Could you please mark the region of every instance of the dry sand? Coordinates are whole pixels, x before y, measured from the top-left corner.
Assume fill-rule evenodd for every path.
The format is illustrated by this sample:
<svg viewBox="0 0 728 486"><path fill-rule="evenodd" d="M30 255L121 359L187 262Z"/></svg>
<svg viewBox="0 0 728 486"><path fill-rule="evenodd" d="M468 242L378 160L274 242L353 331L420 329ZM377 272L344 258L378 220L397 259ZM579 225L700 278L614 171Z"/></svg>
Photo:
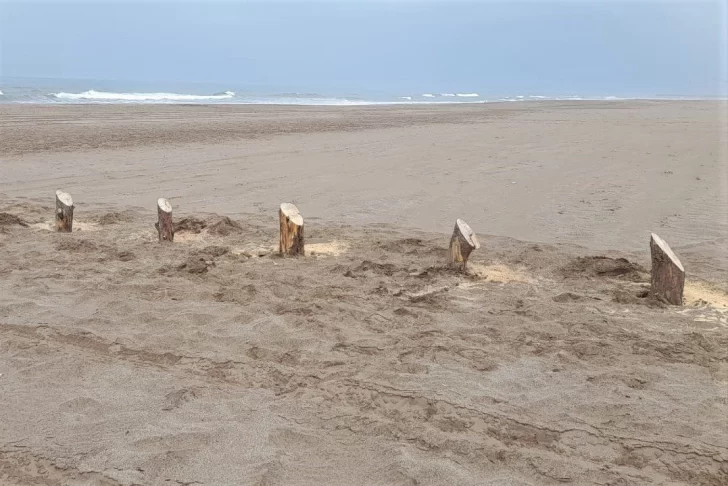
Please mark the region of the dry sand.
<svg viewBox="0 0 728 486"><path fill-rule="evenodd" d="M405 108L302 108L218 106L0 106L0 484L207 485L268 484L728 484L728 190L724 104L705 102L585 102ZM662 235L682 259L688 273L684 308L666 307L646 297L649 279L648 231ZM296 202L305 217L308 257L283 260L270 251L277 239L276 206L283 201ZM467 220L484 245L473 254L467 276L443 269L449 233L457 216ZM171 246L156 243L154 203L159 196L170 197L180 227ZM50 232L55 189L70 191L77 205L73 235Z"/></svg>

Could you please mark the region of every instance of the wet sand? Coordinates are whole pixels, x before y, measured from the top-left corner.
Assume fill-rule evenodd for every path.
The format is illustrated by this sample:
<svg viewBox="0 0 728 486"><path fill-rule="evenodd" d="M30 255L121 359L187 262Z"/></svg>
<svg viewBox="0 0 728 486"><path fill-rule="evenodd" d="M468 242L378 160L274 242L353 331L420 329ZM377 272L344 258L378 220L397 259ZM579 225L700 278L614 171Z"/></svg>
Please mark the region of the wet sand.
<svg viewBox="0 0 728 486"><path fill-rule="evenodd" d="M705 102L573 102L435 107L317 108L214 106L0 106L0 252L0 484L726 484L728 480L728 196L724 104ZM665 306L649 297L649 231L664 236L682 260L688 273L684 308ZM295 202L305 217L308 256L296 259L276 256L278 203ZM458 216L469 222L482 241L464 276L443 267L449 234ZM77 208L74 234L52 233L53 192L60 187L73 195ZM158 245L154 228L156 197L169 197L179 226L173 245Z"/></svg>

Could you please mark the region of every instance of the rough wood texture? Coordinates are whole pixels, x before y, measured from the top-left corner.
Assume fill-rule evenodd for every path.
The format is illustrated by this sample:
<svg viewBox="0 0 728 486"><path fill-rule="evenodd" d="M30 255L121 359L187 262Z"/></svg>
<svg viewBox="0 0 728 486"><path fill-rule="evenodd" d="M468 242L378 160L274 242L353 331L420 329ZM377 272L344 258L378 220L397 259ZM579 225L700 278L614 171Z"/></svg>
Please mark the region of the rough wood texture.
<svg viewBox="0 0 728 486"><path fill-rule="evenodd" d="M281 254L293 256L304 255L304 236L303 219L295 205L287 203L282 203L279 211L280 221L280 239L279 250Z"/></svg>
<svg viewBox="0 0 728 486"><path fill-rule="evenodd" d="M657 235L652 232L650 244L652 266L651 273L651 292L654 297L664 302L674 305L682 305L685 275L684 268L680 261L671 249L668 244Z"/></svg>
<svg viewBox="0 0 728 486"><path fill-rule="evenodd" d="M450 267L464 271L470 254L475 249L480 248L480 245L475 234L468 224L459 218L456 222L450 244L448 262Z"/></svg>
<svg viewBox="0 0 728 486"><path fill-rule="evenodd" d="M172 218L172 207L168 200L164 198L158 198L158 222L154 224L158 232L159 240L161 242L172 242L174 237L174 232Z"/></svg>
<svg viewBox="0 0 728 486"><path fill-rule="evenodd" d="M56 206L55 221L56 231L61 232L72 232L73 218L74 207L71 195L59 190L56 193Z"/></svg>

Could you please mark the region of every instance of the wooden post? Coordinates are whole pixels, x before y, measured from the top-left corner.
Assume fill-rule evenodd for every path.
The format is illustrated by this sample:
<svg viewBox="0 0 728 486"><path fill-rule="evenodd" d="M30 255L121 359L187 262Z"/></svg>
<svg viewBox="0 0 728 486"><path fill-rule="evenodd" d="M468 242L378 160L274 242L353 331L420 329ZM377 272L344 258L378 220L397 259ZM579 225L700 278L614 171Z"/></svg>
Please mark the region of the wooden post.
<svg viewBox="0 0 728 486"><path fill-rule="evenodd" d="M289 255L293 256L304 255L304 236L303 219L295 205L288 203L284 203L280 205L279 215L280 217L280 239L279 250L282 255Z"/></svg>
<svg viewBox="0 0 728 486"><path fill-rule="evenodd" d="M73 217L74 207L71 195L60 190L56 190L56 206L55 221L56 231L61 232L72 232Z"/></svg>
<svg viewBox="0 0 728 486"><path fill-rule="evenodd" d="M475 249L481 248L475 234L468 224L461 219L457 219L451 239L450 243L449 252L448 263L450 267L464 271L470 254Z"/></svg>
<svg viewBox="0 0 728 486"><path fill-rule="evenodd" d="M682 305L685 275L684 268L678 258L671 249L668 244L657 235L651 232L650 246L652 266L651 273L651 294L659 300L674 305Z"/></svg>
<svg viewBox="0 0 728 486"><path fill-rule="evenodd" d="M158 231L159 241L162 242L172 242L174 237L174 231L172 221L172 207L168 200L164 198L159 198L157 203L158 209L158 222L154 224Z"/></svg>

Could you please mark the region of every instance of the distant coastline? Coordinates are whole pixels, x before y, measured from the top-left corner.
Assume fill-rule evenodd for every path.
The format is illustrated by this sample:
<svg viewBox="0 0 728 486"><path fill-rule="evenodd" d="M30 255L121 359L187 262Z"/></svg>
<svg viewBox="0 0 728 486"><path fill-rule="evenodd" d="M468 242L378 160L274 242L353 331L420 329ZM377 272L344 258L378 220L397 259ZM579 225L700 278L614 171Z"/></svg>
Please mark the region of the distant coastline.
<svg viewBox="0 0 728 486"><path fill-rule="evenodd" d="M0 78L0 103L61 104L209 104L344 106L490 103L497 102L572 101L672 100L707 100L726 99L726 96L716 95L699 96L681 95L590 94L506 93L497 93L486 90L463 89L459 90L402 90L389 93L380 91L369 92L299 89L260 86L237 88L233 86L185 84L179 83L153 83L116 81L16 78Z"/></svg>

